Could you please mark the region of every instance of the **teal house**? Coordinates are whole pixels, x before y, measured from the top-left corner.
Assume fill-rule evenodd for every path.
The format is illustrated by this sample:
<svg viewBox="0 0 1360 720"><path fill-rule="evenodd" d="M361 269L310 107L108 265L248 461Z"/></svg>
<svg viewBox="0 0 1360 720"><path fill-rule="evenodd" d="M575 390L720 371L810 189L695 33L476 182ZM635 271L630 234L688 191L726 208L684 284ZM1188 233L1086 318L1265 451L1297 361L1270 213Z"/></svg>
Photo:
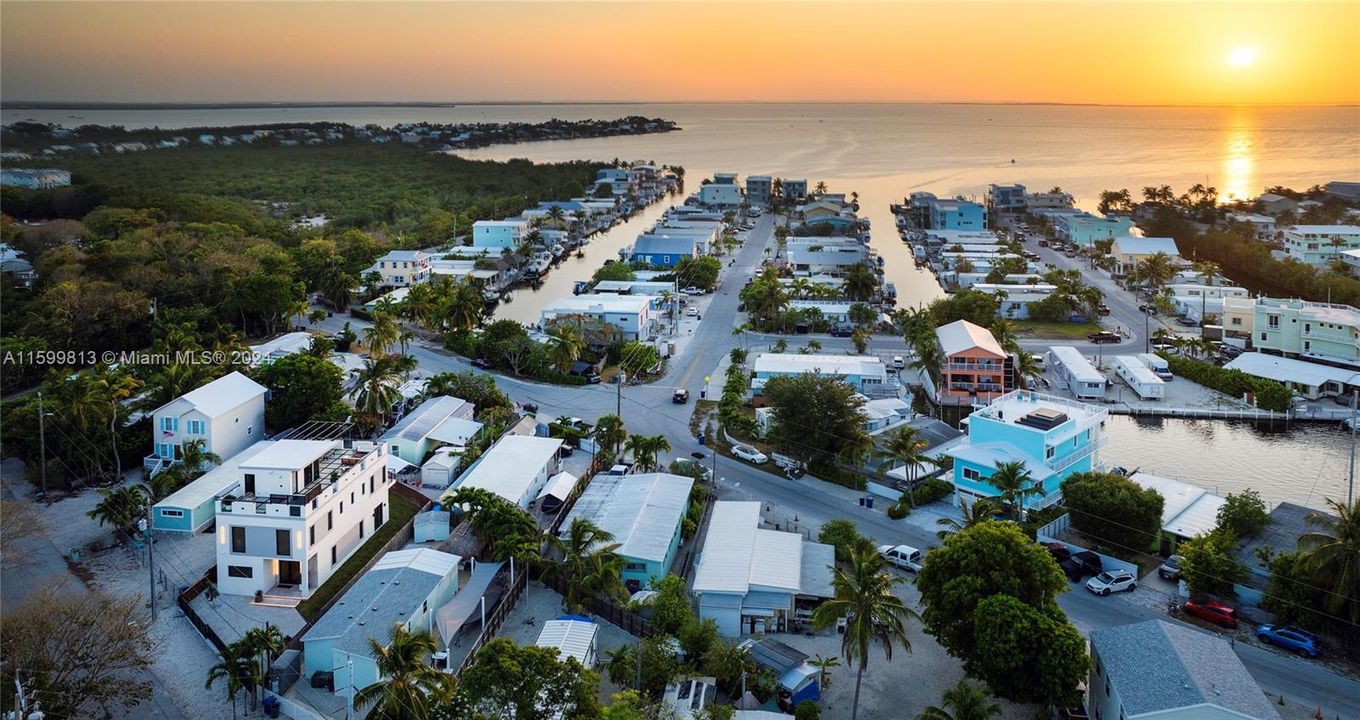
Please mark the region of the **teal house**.
<svg viewBox="0 0 1360 720"><path fill-rule="evenodd" d="M559 537L566 537L573 521L578 518L591 521L612 535L619 547L615 552L625 560L623 580L631 593L649 586L653 579L665 576L674 562L681 540L682 525L688 510L690 493L694 482L691 478L667 473L621 475L596 475L578 499L559 530Z"/></svg>
<svg viewBox="0 0 1360 720"><path fill-rule="evenodd" d="M427 399L409 413L379 439L389 445L389 454L414 465L422 465L430 451L442 446L467 446L478 436L483 428L482 424L472 420L476 409L471 403L452 396L440 396Z"/></svg>
<svg viewBox="0 0 1360 720"><path fill-rule="evenodd" d="M255 443L230 458L226 458L224 462L155 504L152 509L152 526L154 530L176 532L199 532L214 521L218 499L229 494L240 495L241 475L238 471L240 466L276 442L267 440Z"/></svg>
<svg viewBox="0 0 1360 720"><path fill-rule="evenodd" d="M1106 442L1104 424L1108 414L1105 409L1058 397L1018 390L1006 394L966 418L967 439L948 453L954 460L953 482L958 498L968 504L978 499L1000 497L1001 491L989 481L999 463L1020 461L1028 472L1031 484L1041 491L1023 500L1026 508L1044 508L1060 499L1062 480L1075 473L1099 468L1098 451Z"/></svg>

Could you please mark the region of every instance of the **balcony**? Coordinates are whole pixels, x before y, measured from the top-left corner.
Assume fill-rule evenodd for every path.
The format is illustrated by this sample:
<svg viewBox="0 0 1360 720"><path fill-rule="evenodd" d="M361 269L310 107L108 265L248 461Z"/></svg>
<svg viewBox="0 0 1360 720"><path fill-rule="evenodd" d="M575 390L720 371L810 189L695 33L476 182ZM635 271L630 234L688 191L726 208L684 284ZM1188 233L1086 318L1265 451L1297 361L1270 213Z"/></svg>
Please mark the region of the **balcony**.
<svg viewBox="0 0 1360 720"><path fill-rule="evenodd" d="M1003 385L994 383L979 383L957 382L951 382L947 385L950 390L957 391L995 393L1001 393L1005 391Z"/></svg>
<svg viewBox="0 0 1360 720"><path fill-rule="evenodd" d="M1323 341L1348 343L1355 344L1358 339L1356 334L1348 330L1343 330L1321 329L1314 328L1312 329L1305 329L1301 334L1302 338Z"/></svg>
<svg viewBox="0 0 1360 720"><path fill-rule="evenodd" d="M976 371L1000 373L1004 371L1004 365L1000 363L985 364L981 363L955 362L946 362L941 369L944 371Z"/></svg>
<svg viewBox="0 0 1360 720"><path fill-rule="evenodd" d="M1088 457L1108 443L1108 439L1103 433L1098 435L1094 441L1079 448L1071 454L1058 458L1048 460L1044 463L1055 472L1061 472L1084 458Z"/></svg>

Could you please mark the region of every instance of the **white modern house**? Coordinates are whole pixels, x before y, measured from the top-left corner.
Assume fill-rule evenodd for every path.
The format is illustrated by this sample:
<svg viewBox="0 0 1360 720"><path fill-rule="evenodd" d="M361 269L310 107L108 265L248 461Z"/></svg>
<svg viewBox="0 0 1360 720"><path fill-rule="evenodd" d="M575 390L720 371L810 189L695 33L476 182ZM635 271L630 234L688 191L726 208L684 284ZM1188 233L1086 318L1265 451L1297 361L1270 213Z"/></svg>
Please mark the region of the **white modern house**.
<svg viewBox="0 0 1360 720"><path fill-rule="evenodd" d="M887 370L880 357L870 356L786 353L762 353L756 357L754 364L755 377L751 381L752 391L758 394L768 380L777 377L792 377L808 372L819 374L840 376L845 382L867 397L876 397L881 395L885 389L891 390Z"/></svg>
<svg viewBox="0 0 1360 720"><path fill-rule="evenodd" d="M1226 640L1185 625L1161 620L1149 620L1139 623L1103 628L1090 632L1091 669L1087 683L1086 708L1092 719L1109 720L1277 720L1281 717Z"/></svg>
<svg viewBox="0 0 1360 720"><path fill-rule="evenodd" d="M380 258L372 265L364 270L361 277L375 271L381 276L378 287L399 288L407 287L427 281L431 277L432 256L419 250L396 250L389 252Z"/></svg>
<svg viewBox="0 0 1360 720"><path fill-rule="evenodd" d="M472 247L515 250L529 231L529 223L523 219L498 220L500 221L486 220L473 222Z"/></svg>
<svg viewBox="0 0 1360 720"><path fill-rule="evenodd" d="M549 478L559 470L561 439L516 435L506 435L484 453L459 479L455 489L478 488L492 492L523 509L527 509Z"/></svg>
<svg viewBox="0 0 1360 720"><path fill-rule="evenodd" d="M348 698L351 686L361 689L381 679L369 639L386 645L393 627L399 625L413 633L435 633L434 613L457 593L459 556L428 548L413 548L388 552L346 592L303 636L303 676L308 679L316 672L333 672L335 694Z"/></svg>
<svg viewBox="0 0 1360 720"><path fill-rule="evenodd" d="M217 515L217 587L222 594L251 595L258 592L297 599L310 595L389 518L386 444L379 442L336 440L332 441L280 440L238 465L242 494L221 497Z"/></svg>
<svg viewBox="0 0 1360 720"><path fill-rule="evenodd" d="M728 637L790 630L793 622L809 618L814 605L835 595L831 587L835 552L832 546L806 540L801 534L761 528L761 502L718 501L714 504L702 551L697 564L692 593L698 598L700 618L715 620L721 634Z"/></svg>
<svg viewBox="0 0 1360 720"><path fill-rule="evenodd" d="M653 333L655 322L652 313L653 297L643 295L587 295L565 297L547 304L541 311L541 323L546 325L552 320L578 318L598 320L613 325L619 329L623 340L645 340Z"/></svg>
<svg viewBox="0 0 1360 720"><path fill-rule="evenodd" d="M461 399L449 396L427 398L378 439L388 444L390 454L407 462L418 465L422 463L430 451L443 445L466 446L481 432L482 424L473 420L475 406Z"/></svg>
<svg viewBox="0 0 1360 720"><path fill-rule="evenodd" d="M148 477L182 460L184 444L202 440L204 451L213 453L226 460L265 436L265 400L267 389L239 372L232 372L188 393L156 409L152 414L153 454L144 458L144 469Z"/></svg>

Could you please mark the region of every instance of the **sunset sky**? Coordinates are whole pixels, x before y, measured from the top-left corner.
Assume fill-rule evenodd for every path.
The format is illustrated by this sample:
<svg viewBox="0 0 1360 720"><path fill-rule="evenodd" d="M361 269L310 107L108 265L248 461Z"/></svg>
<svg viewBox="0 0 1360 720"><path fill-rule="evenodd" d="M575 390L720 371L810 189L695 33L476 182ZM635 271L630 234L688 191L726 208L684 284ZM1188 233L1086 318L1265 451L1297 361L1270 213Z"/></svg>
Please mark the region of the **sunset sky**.
<svg viewBox="0 0 1360 720"><path fill-rule="evenodd" d="M718 2L596 3L140 3L6 2L0 5L0 89L4 100L114 101L674 101L1046 102L1125 104L1323 104L1360 103L1360 2L1314 3L1025 2L938 4Z"/></svg>

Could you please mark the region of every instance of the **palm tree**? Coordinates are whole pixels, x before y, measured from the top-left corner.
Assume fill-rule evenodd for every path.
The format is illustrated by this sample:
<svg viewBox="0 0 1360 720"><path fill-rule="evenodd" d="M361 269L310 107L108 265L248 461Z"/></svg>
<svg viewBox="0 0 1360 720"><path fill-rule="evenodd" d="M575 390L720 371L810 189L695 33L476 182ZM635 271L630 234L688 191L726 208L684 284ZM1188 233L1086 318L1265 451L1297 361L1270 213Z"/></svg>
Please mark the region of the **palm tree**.
<svg viewBox="0 0 1360 720"><path fill-rule="evenodd" d="M857 354L863 354L867 352L869 342L872 337L872 332L867 329L861 327L852 331L850 338Z"/></svg>
<svg viewBox="0 0 1360 720"><path fill-rule="evenodd" d="M356 371L356 384L349 394L355 398L356 411L364 418L364 424L370 428L377 428L399 398L401 381L399 371L389 358L376 358L370 357L365 359L362 367Z"/></svg>
<svg viewBox="0 0 1360 720"><path fill-rule="evenodd" d="M942 697L941 707L929 706L918 715L916 720L988 720L1002 712L999 704L989 702L989 695L981 689L970 686L965 680L961 679L956 686L946 691Z"/></svg>
<svg viewBox="0 0 1360 720"><path fill-rule="evenodd" d="M546 216L548 220L552 221L553 225L560 229L564 226L565 213L562 208L556 205L552 205L548 210Z"/></svg>
<svg viewBox="0 0 1360 720"><path fill-rule="evenodd" d="M1328 498L1327 503L1336 515L1335 519L1326 514L1316 513L1307 517L1307 524L1314 529L1300 536L1298 545L1305 555L1305 561L1320 584L1331 589L1326 601L1328 611L1346 618L1353 624L1360 620L1360 500L1345 504Z"/></svg>
<svg viewBox="0 0 1360 720"><path fill-rule="evenodd" d="M98 491L103 498L95 507L86 513L89 518L98 520L101 527L106 523L114 527L116 531L121 531L131 534L136 528L138 520L142 518L149 501L149 494L144 485L126 485L113 488L103 488Z"/></svg>
<svg viewBox="0 0 1360 720"><path fill-rule="evenodd" d="M814 188L814 193L819 196L824 195L827 191L827 184L823 181L819 181Z"/></svg>
<svg viewBox="0 0 1360 720"><path fill-rule="evenodd" d="M931 459L923 452L929 443L921 436L918 428L909 426L902 428L892 435L883 449L883 454L889 461L881 464L879 468L879 477L886 477L894 462L903 464L908 487L908 496L910 504L914 509L914 487L918 467Z"/></svg>
<svg viewBox="0 0 1360 720"><path fill-rule="evenodd" d="M150 483L153 498L159 500L203 475L208 470L204 466L208 464L217 465L223 461L219 455L205 450L205 440L200 439L182 443L180 462L162 471L151 478Z"/></svg>
<svg viewBox="0 0 1360 720"><path fill-rule="evenodd" d="M594 440L603 448L609 448L617 455L620 446L628 437L622 419L616 415L606 415L599 418L593 431Z"/></svg>
<svg viewBox="0 0 1360 720"><path fill-rule="evenodd" d="M218 679L224 679L226 683L226 689L232 705L234 719L236 714L236 694L245 687L245 679L247 671L242 666L251 664L249 658L242 655L242 647L238 644L231 644L226 646L219 651L219 661L209 669L204 689L209 690Z"/></svg>
<svg viewBox="0 0 1360 720"><path fill-rule="evenodd" d="M565 537L551 536L548 542L563 555L563 560L549 569L563 581L565 589L564 599L570 612L579 612L584 609L586 600L592 595L597 594L622 601L627 601L628 593L622 579L623 562L617 551L620 545L613 542L615 537L591 521L576 517L569 526Z"/></svg>
<svg viewBox="0 0 1360 720"><path fill-rule="evenodd" d="M626 444L626 449L633 457L635 465L641 470L651 470L656 468L658 464L658 456L662 453L671 451L671 446L667 438L662 435L647 436L634 434L629 437Z"/></svg>
<svg viewBox="0 0 1360 720"><path fill-rule="evenodd" d="M1169 256L1163 252L1157 252L1139 261L1136 268L1137 277L1154 289L1160 288L1172 279L1175 275L1175 269Z"/></svg>
<svg viewBox="0 0 1360 720"><path fill-rule="evenodd" d="M586 345L578 326L568 323L560 323L549 333L556 340L550 351L554 367L561 373L569 372L574 364L585 350Z"/></svg>
<svg viewBox="0 0 1360 720"><path fill-rule="evenodd" d="M370 656L375 659L379 680L355 692L353 706L356 710L370 703L377 703L366 716L372 720L428 720L434 707L451 699L453 688L452 676L441 671L429 663L429 657L439 649L434 637L426 632L412 633L400 623L394 623L386 646L376 638L369 638Z"/></svg>
<svg viewBox="0 0 1360 720"><path fill-rule="evenodd" d="M871 299L878 287L878 280L873 271L866 264L857 264L850 267L845 276L844 292L849 299L856 301L865 301Z"/></svg>
<svg viewBox="0 0 1360 720"><path fill-rule="evenodd" d="M105 390L108 406L109 424L115 468L115 477L121 478L121 458L118 448L118 438L121 421L126 410L121 403L143 386L142 382L132 375L125 372L106 371L101 373L97 383Z"/></svg>
<svg viewBox="0 0 1360 720"><path fill-rule="evenodd" d="M989 498L979 498L970 505L961 499L958 501L962 518L958 520L948 517L941 517L936 524L940 529L935 533L942 541L948 536L993 520L997 509L995 501Z"/></svg>
<svg viewBox="0 0 1360 720"><path fill-rule="evenodd" d="M905 582L905 578L887 573L884 559L871 547L861 547L852 551L847 569L833 567L833 584L834 598L823 603L812 613L813 625L818 630L826 630L842 619L846 621L842 643L842 654L850 665L857 665L856 682L852 705L852 720L856 720L863 673L870 659L870 653L875 643L882 644L886 661L891 661L894 645L900 644L909 653L911 646L906 634L906 622L911 619L920 620L919 615L908 607L893 592L896 585Z"/></svg>
<svg viewBox="0 0 1360 720"><path fill-rule="evenodd" d="M1034 483L1030 472L1023 461L996 462L994 473L986 481L1001 491L1000 502L1008 508L1008 513L1012 519L1020 520L1024 513L1024 502L1027 497L1043 495L1042 487Z"/></svg>
<svg viewBox="0 0 1360 720"><path fill-rule="evenodd" d="M832 656L824 658L820 655L816 655L814 659L808 661L809 664L819 669L820 673L820 688L824 690L830 687L832 680L829 671L842 665L838 656Z"/></svg>
<svg viewBox="0 0 1360 720"><path fill-rule="evenodd" d="M267 625L263 628L252 628L246 631L238 643L241 649L241 656L252 656L259 661L257 669L260 682L254 683L253 691L257 689L267 675L269 663L287 648L283 634L276 625ZM252 698L252 704L256 701Z"/></svg>
<svg viewBox="0 0 1360 720"><path fill-rule="evenodd" d="M386 354L399 339L400 328L393 315L389 312L378 310L372 315L372 325L363 331L363 342L369 348L369 358L376 358Z"/></svg>
<svg viewBox="0 0 1360 720"><path fill-rule="evenodd" d="M1026 352L1017 345L1014 352L1007 348L1014 358L1014 370L1023 387L1030 387L1030 381L1044 375L1044 369L1037 361L1032 353Z"/></svg>

